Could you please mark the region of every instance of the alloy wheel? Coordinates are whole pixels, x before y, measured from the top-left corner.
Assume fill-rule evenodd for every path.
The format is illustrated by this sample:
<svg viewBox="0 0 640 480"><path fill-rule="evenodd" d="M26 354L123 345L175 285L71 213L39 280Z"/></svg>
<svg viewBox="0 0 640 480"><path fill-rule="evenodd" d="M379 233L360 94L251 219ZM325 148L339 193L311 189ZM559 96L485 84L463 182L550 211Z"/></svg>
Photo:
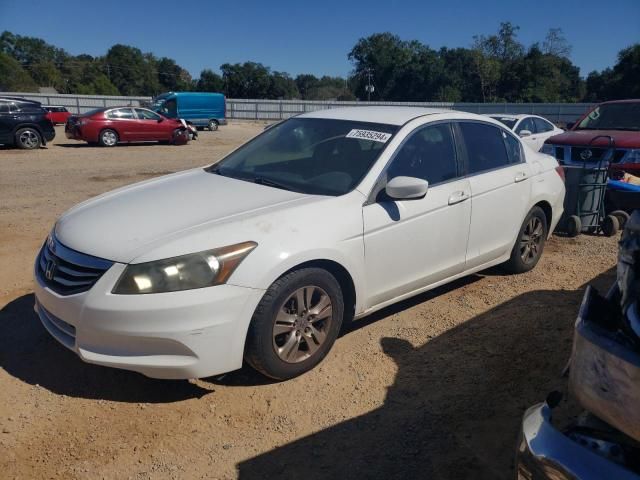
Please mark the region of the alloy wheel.
<svg viewBox="0 0 640 480"><path fill-rule="evenodd" d="M278 310L273 327L273 346L279 358L288 363L296 363L304 361L314 355L324 343L333 320L332 303L328 294L319 287L310 285L299 288L288 297Z"/></svg>
<svg viewBox="0 0 640 480"><path fill-rule="evenodd" d="M527 224L520 240L520 252L522 261L526 264L529 264L536 259L540 252L543 239L544 227L541 219L533 215Z"/></svg>
<svg viewBox="0 0 640 480"><path fill-rule="evenodd" d="M24 130L19 136L19 140L22 145L27 148L32 149L37 147L39 143L39 139L38 134L31 130Z"/></svg>
<svg viewBox="0 0 640 480"><path fill-rule="evenodd" d="M102 139L104 144L108 146L112 146L116 144L117 140L116 134L115 133L110 131L107 131L102 134Z"/></svg>

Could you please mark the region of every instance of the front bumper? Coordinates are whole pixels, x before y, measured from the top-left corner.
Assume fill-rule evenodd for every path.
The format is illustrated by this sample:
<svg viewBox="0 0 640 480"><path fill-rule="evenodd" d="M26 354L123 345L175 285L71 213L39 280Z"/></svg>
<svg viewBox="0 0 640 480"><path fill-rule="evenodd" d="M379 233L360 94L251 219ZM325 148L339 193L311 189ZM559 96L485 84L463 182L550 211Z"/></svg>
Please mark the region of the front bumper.
<svg viewBox="0 0 640 480"><path fill-rule="evenodd" d="M640 476L580 445L555 428L551 422L551 409L545 402L532 407L525 413L521 427L516 462L516 477L523 480L546 479L552 480L595 479L640 480Z"/></svg>
<svg viewBox="0 0 640 480"><path fill-rule="evenodd" d="M175 379L200 378L232 371L241 367L246 333L253 312L264 291L256 289L227 285L177 292L142 295L115 295L110 292L126 265L116 263L103 275L89 291L72 295L59 295L44 284L34 269L36 310L43 325L54 338L89 363L135 371L154 378Z"/></svg>

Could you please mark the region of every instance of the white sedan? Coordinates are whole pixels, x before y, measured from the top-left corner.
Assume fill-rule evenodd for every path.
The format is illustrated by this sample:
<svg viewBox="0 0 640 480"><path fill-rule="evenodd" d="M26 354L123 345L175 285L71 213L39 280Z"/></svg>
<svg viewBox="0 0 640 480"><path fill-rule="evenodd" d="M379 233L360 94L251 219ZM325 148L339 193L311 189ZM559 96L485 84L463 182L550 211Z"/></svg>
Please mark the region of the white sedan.
<svg viewBox="0 0 640 480"><path fill-rule="evenodd" d="M535 115L517 114L492 114L488 116L501 122L514 132L528 145L535 151L540 151L546 139L565 132L544 118Z"/></svg>
<svg viewBox="0 0 640 480"><path fill-rule="evenodd" d="M190 378L211 376L241 368L244 359L262 373L276 379L291 378L311 369L327 355L344 324L401 300L500 263L510 272L524 272L534 267L563 210L564 181L555 158L523 148L519 138L500 123L483 116L453 111L395 107L362 107L319 111L298 116L268 129L212 166L185 171L125 187L79 204L59 219L34 262L36 310L49 333L87 362L136 371L156 378Z"/></svg>

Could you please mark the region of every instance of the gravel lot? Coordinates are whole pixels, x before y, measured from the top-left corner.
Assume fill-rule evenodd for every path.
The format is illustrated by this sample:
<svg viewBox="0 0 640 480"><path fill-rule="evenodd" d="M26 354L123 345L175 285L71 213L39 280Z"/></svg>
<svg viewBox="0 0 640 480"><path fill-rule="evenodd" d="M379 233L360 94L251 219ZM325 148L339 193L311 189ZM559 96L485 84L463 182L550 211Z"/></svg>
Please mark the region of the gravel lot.
<svg viewBox="0 0 640 480"><path fill-rule="evenodd" d="M535 271L518 276L504 276L498 271L487 271L402 303L360 321L338 340L330 356L314 371L291 381L273 384L246 368L220 378L191 381L157 381L136 374L85 364L50 337L35 317L30 272L35 254L56 218L73 204L118 186L211 162L261 130L262 124L234 123L213 132L201 132L200 139L185 146L137 145L103 149L68 140L59 126L54 143L34 153L0 148L0 465L2 478L308 478L512 478L515 442L523 410L567 382L559 376L569 356L572 327L585 283L606 289L613 279L617 238L581 236L576 239L553 237Z"/></svg>

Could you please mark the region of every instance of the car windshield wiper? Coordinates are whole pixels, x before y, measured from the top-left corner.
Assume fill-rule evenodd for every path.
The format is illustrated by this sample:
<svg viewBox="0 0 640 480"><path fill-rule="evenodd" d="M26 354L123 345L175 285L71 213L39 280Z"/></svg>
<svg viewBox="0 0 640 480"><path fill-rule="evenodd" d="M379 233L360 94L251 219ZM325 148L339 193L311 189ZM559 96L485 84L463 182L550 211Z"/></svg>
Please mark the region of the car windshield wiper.
<svg viewBox="0 0 640 480"><path fill-rule="evenodd" d="M262 185L281 189L289 191L293 191L292 187L271 179L265 177L257 176L252 179L254 183Z"/></svg>

